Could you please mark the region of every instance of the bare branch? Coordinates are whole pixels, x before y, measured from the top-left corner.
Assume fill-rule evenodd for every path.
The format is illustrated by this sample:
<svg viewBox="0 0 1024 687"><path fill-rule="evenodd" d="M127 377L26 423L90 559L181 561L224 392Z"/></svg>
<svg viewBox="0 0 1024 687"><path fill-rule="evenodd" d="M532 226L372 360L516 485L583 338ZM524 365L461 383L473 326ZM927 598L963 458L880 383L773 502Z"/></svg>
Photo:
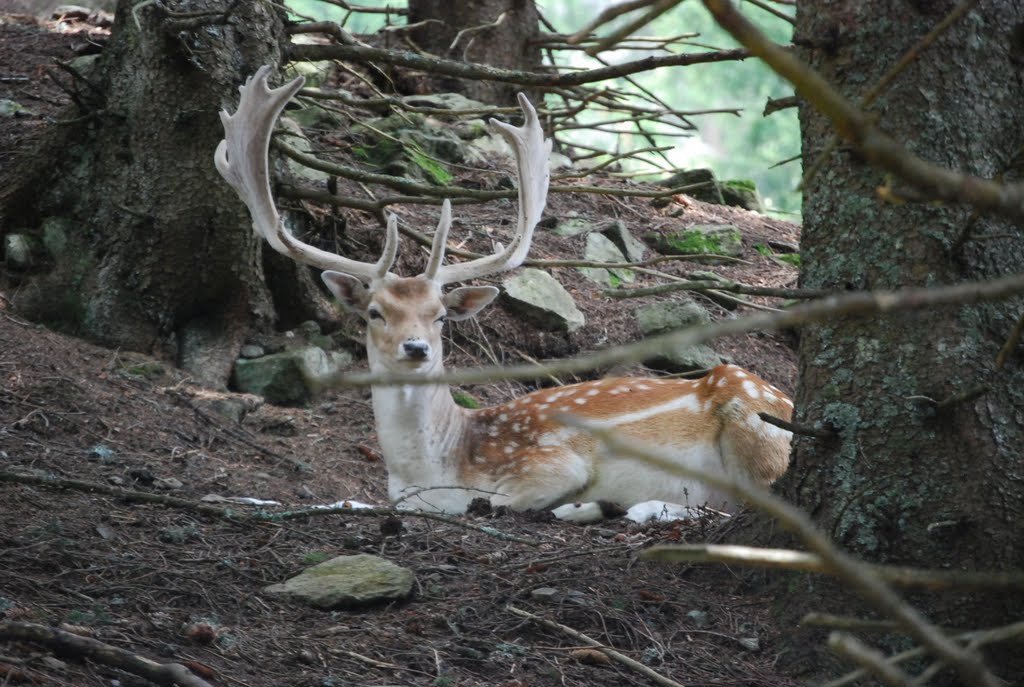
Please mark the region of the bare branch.
<svg viewBox="0 0 1024 687"><path fill-rule="evenodd" d="M410 52L402 52L358 46L336 45L289 44L287 55L289 61L349 60L363 63L396 65L460 78L480 79L519 84L524 86L553 88L575 86L601 81L668 66L684 66L713 62L745 60L752 55L749 51L742 49L668 55L664 56L651 56L613 66L562 74L545 74L496 68L477 63L467 63L431 57Z"/></svg>
<svg viewBox="0 0 1024 687"><path fill-rule="evenodd" d="M178 663L163 664L92 638L71 633L63 630L33 623L8 621L0 624L0 639L7 641L20 641L41 644L61 654L68 654L113 667L144 678L158 685L169 687L212 687L209 683L193 673L183 665Z"/></svg>
<svg viewBox="0 0 1024 687"><path fill-rule="evenodd" d="M867 674L871 675L890 687L912 687L915 683L912 678L888 660L881 652L866 645L851 635L834 631L828 638L828 646L837 654L862 667Z"/></svg>
<svg viewBox="0 0 1024 687"><path fill-rule="evenodd" d="M697 545L656 545L643 552L640 557L669 562L706 563L719 563L764 568L784 569L832 575L838 572L824 561L820 556L797 550L759 548L746 546L701 544ZM987 589L1024 590L1024 573L1017 573L932 570L908 567L875 565L862 563L863 568L888 583L904 588L927 589Z"/></svg>
<svg viewBox="0 0 1024 687"><path fill-rule="evenodd" d="M657 684L667 687L683 687L683 685L660 674L648 667L572 628L510 605L505 608L513 614L567 635L603 653L612 659L650 679Z"/></svg>
<svg viewBox="0 0 1024 687"><path fill-rule="evenodd" d="M577 373L623 363L637 362L654 357L670 347L703 343L719 337L755 331L768 331L828 320L840 316L866 316L943 305L956 305L1001 299L1024 292L1024 273L985 282L970 282L944 287L903 289L891 292L862 292L833 295L779 312L761 313L671 332L640 341L545 365L496 366L450 372L442 376L426 378L413 374L393 374L341 373L319 380L324 387L411 384L472 384L515 379L533 379L550 375Z"/></svg>
<svg viewBox="0 0 1024 687"><path fill-rule="evenodd" d="M831 441L837 439L838 435L830 430L813 427L807 425L784 420L761 411L758 415L764 422L784 429L794 434L809 436L825 441Z"/></svg>
<svg viewBox="0 0 1024 687"><path fill-rule="evenodd" d="M774 297L792 299L806 299L821 298L829 295L833 292L814 289L790 289L771 287L761 287L748 285L730 280L716 280L681 281L649 287L607 290L601 292L607 297L619 299L644 297L684 290L715 290L750 295ZM680 259L687 259L687 255L674 256Z"/></svg>
<svg viewBox="0 0 1024 687"><path fill-rule="evenodd" d="M771 42L736 10L728 0L703 0L718 22L739 41L795 86L799 94L832 121L840 136L851 142L870 163L893 174L931 199L966 203L980 210L991 212L1024 222L1024 184L1003 184L954 171L929 163L914 155L897 141L880 130L869 116L840 95L824 78L782 47Z"/></svg>

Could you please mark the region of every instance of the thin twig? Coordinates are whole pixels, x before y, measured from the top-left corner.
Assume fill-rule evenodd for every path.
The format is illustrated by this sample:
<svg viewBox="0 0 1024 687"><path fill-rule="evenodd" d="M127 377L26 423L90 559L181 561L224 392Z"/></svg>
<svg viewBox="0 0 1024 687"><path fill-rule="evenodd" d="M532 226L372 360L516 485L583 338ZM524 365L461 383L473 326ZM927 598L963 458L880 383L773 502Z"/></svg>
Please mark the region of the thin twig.
<svg viewBox="0 0 1024 687"><path fill-rule="evenodd" d="M837 573L820 556L801 551L786 549L774 549L732 545L699 544L695 545L666 545L653 546L642 553L641 558L670 562L705 563L718 563L763 568L773 568L832 575ZM1024 590L1024 573L929 570L909 567L877 565L862 563L865 569L886 582L904 588L936 589Z"/></svg>
<svg viewBox="0 0 1024 687"><path fill-rule="evenodd" d="M780 312L760 313L671 332L628 344L601 350L587 355L540 365L493 366L455 371L432 377L415 374L397 374L337 373L317 381L325 387L338 386L453 384L474 384L505 380L535 379L543 376L578 373L624 363L633 363L648 359L676 346L701 344L716 338L755 331L769 331L800 326L844 316L865 316L931 307L937 305L957 305L1002 299L1024 292L1024 274L1017 274L986 282L970 282L944 287L902 289L890 292L864 292L839 294L798 305Z"/></svg>
<svg viewBox="0 0 1024 687"><path fill-rule="evenodd" d="M851 635L834 631L828 638L828 646L837 654L860 666L868 674L876 678L889 687L910 687L916 683L903 671L886 659L885 655L876 649L870 647Z"/></svg>
<svg viewBox="0 0 1024 687"><path fill-rule="evenodd" d="M656 683L665 687L684 687L681 683L675 681L607 646L574 629L562 624L539 616L511 605L507 605L506 610L513 614L567 635L578 641L583 642L589 647L600 651L612 659L652 680Z"/></svg>
<svg viewBox="0 0 1024 687"><path fill-rule="evenodd" d="M186 510L235 522L269 523L307 517L327 515L341 515L371 517L411 517L433 520L457 527L482 533L493 538L539 547L540 541L511 535L490 527L475 524L443 514L422 511L387 508L369 508L337 507L311 508L273 513L265 510L257 513L243 513L236 508L223 508L172 496L133 491L87 481L5 471L0 471L0 482L10 482L107 495L129 503L148 503Z"/></svg>
<svg viewBox="0 0 1024 687"><path fill-rule="evenodd" d="M831 441L838 438L838 434L827 429L808 426L809 425L784 420L765 412L759 412L758 415L762 421L788 431L794 434L809 436L825 441Z"/></svg>
<svg viewBox="0 0 1024 687"><path fill-rule="evenodd" d="M556 88L581 85L671 66L685 66L715 62L744 60L752 55L749 51L742 49L676 54L665 56L650 56L637 60L601 68L560 74L550 74L504 69L476 63L468 63L431 57L410 52L401 52L382 49L343 45L289 44L287 57L289 61L351 60L356 62L400 66L458 78L481 79L518 84L523 86Z"/></svg>
<svg viewBox="0 0 1024 687"><path fill-rule="evenodd" d="M627 289L605 290L602 294L612 298L619 299L645 297L664 294L682 290L712 290L739 293L749 295L774 297L792 299L813 299L825 297L835 292L812 289L792 289L752 286L729 280L714 280L683 281L649 287ZM680 259L686 259L686 256L674 256Z"/></svg>

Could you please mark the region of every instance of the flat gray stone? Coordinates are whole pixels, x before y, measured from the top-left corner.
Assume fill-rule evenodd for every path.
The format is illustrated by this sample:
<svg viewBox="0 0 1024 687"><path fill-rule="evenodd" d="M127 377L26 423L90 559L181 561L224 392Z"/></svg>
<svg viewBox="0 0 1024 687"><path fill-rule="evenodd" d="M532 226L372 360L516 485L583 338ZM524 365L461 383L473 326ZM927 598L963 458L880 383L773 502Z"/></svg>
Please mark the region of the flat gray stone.
<svg viewBox="0 0 1024 687"><path fill-rule="evenodd" d="M260 395L271 403L281 404L303 402L317 392L325 378L353 362L352 356L344 351L335 351L328 353L318 346L305 347L251 359L236 359L232 378L233 384L238 391Z"/></svg>
<svg viewBox="0 0 1024 687"><path fill-rule="evenodd" d="M574 332L585 324L585 319L570 295L559 282L546 272L538 269L529 268L503 280L503 300L509 310L521 316L537 327L549 331L559 331Z"/></svg>
<svg viewBox="0 0 1024 687"><path fill-rule="evenodd" d="M640 309L636 314L639 327L644 336L650 336L676 330L709 323L711 319L707 310L697 303L691 300L673 301L656 303Z"/></svg>
<svg viewBox="0 0 1024 687"><path fill-rule="evenodd" d="M722 363L722 357L715 351L706 345L688 345L670 348L643 362L650 368L670 373L683 373L710 369Z"/></svg>
<svg viewBox="0 0 1024 687"><path fill-rule="evenodd" d="M366 554L340 556L311 567L285 582L265 587L263 591L269 594L279 594L325 610L356 607L406 598L411 594L414 580L413 572L379 557Z"/></svg>
<svg viewBox="0 0 1024 687"><path fill-rule="evenodd" d="M619 248L611 239L598 232L591 232L587 237L584 259L590 261L612 263L629 262ZM615 288L626 282L635 282L635 275L633 271L627 268L604 268L585 267L576 269L589 279L610 288Z"/></svg>
<svg viewBox="0 0 1024 687"><path fill-rule="evenodd" d="M645 244L634 236L629 230L625 223L620 220L615 220L594 226L594 231L602 234L612 241L626 257L631 262L638 262L643 260L647 248Z"/></svg>

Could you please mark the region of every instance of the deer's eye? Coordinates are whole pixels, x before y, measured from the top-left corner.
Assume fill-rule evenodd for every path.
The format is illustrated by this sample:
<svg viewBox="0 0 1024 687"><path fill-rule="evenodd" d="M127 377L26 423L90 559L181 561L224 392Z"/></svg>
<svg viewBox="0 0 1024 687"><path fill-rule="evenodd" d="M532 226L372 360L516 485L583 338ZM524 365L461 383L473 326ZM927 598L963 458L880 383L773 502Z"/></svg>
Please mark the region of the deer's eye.
<svg viewBox="0 0 1024 687"><path fill-rule="evenodd" d="M380 311L375 308L370 308L368 311L368 318L371 320L383 320L384 318Z"/></svg>
<svg viewBox="0 0 1024 687"><path fill-rule="evenodd" d="M435 321L436 323L443 324L447 319L447 313L443 313L437 317Z"/></svg>

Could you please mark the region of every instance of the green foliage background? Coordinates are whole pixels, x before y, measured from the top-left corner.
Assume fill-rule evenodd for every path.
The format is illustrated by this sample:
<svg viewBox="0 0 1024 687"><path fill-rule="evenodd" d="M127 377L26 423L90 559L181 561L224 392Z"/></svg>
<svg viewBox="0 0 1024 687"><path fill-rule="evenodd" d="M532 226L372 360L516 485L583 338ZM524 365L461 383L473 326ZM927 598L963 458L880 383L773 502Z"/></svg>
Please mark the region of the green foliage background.
<svg viewBox="0 0 1024 687"><path fill-rule="evenodd" d="M763 118L761 113L767 99L792 95L792 89L758 60L751 59L740 62L727 62L661 69L633 76L636 81L678 110L741 109L741 116L714 114L691 117L699 130L689 138L655 136L656 145L673 145L668 157L675 166L686 168L708 166L722 179L753 179L772 211L799 214L800 194L795 190L802 172L799 159L772 169L772 165L799 154L799 128L794 107ZM698 52L738 47L717 25L699 2L685 2L663 15L637 34L662 37L699 32L682 50ZM572 33L597 16L602 9L616 3L610 0L538 0L539 9L559 32ZM351 32L370 33L383 26L389 15L352 13L318 0L288 0L287 4L298 14L342 22ZM614 134L585 130L573 134L579 142L598 147L621 150L651 146L649 141L624 125L617 125L624 132L616 142ZM788 44L792 31L790 23L745 3L740 8L773 39ZM555 54L560 63L586 67L601 66L578 52L563 51ZM633 60L651 53L616 51L601 56L611 63ZM403 7L405 3L385 0L360 0L360 5ZM657 124L645 127L649 131L677 131ZM403 23L402 16L390 15L390 23ZM595 114L582 121L595 121L608 117ZM616 87L631 89L628 83L620 82ZM603 27L600 32L603 36L610 30Z"/></svg>

